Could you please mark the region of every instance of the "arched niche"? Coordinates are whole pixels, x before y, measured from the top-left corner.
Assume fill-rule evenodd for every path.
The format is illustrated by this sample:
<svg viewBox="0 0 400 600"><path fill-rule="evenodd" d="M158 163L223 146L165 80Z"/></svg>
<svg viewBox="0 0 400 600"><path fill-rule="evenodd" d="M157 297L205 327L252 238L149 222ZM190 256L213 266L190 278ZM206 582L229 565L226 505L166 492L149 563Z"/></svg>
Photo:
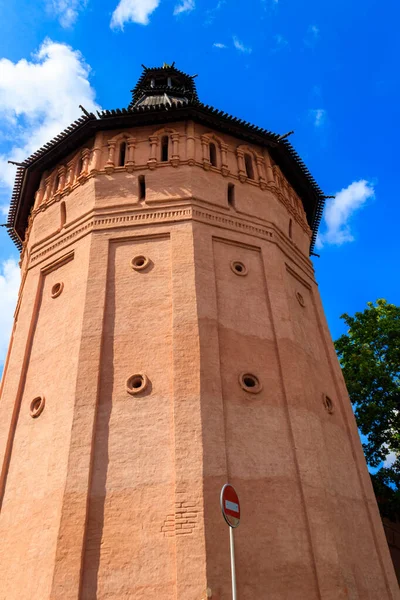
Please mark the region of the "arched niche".
<svg viewBox="0 0 400 600"><path fill-rule="evenodd" d="M238 175L241 182L252 181L260 185L264 189L266 185L264 158L248 145L241 145L237 147L236 152L238 168Z"/></svg>
<svg viewBox="0 0 400 600"><path fill-rule="evenodd" d="M160 163L167 163L177 167L180 161L179 148L179 132L173 128L163 127L149 136L150 146L150 156L148 161L148 165L150 168L154 168Z"/></svg>
<svg viewBox="0 0 400 600"><path fill-rule="evenodd" d="M116 168L126 168L133 171L134 161L135 139L130 136L127 132L120 132L112 137L107 141L108 147L108 157L105 166L106 172L110 173Z"/></svg>
<svg viewBox="0 0 400 600"><path fill-rule="evenodd" d="M227 162L227 144L217 135L212 131L201 136L202 150L202 155L203 167L208 171L211 167L219 169L226 175L229 173Z"/></svg>

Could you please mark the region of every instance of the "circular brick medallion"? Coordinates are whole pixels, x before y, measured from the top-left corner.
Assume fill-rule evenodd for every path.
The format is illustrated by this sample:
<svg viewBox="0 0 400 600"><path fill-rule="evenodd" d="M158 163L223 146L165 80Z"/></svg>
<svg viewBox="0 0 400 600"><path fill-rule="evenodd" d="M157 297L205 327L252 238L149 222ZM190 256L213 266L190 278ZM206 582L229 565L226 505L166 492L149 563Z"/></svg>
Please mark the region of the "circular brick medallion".
<svg viewBox="0 0 400 600"><path fill-rule="evenodd" d="M241 276L245 276L248 274L248 270L246 266L240 261L232 261L230 265L232 270L236 275Z"/></svg>
<svg viewBox="0 0 400 600"><path fill-rule="evenodd" d="M144 391L147 387L149 382L148 377L144 374L134 374L127 379L126 386L126 391L132 395L136 395Z"/></svg>
<svg viewBox="0 0 400 600"><path fill-rule="evenodd" d="M296 292L296 297L299 303L302 307L305 307L305 302L304 298L300 292Z"/></svg>
<svg viewBox="0 0 400 600"><path fill-rule="evenodd" d="M255 394L260 392L262 389L262 385L259 380L258 377L253 374L246 372L240 374L239 379L240 386L247 392Z"/></svg>
<svg viewBox="0 0 400 600"><path fill-rule="evenodd" d="M334 407L333 402L328 396L324 394L323 397L323 403L325 408L329 414L333 414L334 410Z"/></svg>
<svg viewBox="0 0 400 600"><path fill-rule="evenodd" d="M149 258L143 255L136 255L131 261L131 268L137 271L141 271L145 269L149 266L150 262Z"/></svg>
<svg viewBox="0 0 400 600"><path fill-rule="evenodd" d="M61 295L62 292L64 288L64 283L62 282L58 282L52 286L51 291L51 296L52 298L56 298Z"/></svg>
<svg viewBox="0 0 400 600"><path fill-rule="evenodd" d="M32 418L36 418L43 412L45 405L45 398L41 396L37 396L39 397L34 398L31 403L30 406L30 415Z"/></svg>

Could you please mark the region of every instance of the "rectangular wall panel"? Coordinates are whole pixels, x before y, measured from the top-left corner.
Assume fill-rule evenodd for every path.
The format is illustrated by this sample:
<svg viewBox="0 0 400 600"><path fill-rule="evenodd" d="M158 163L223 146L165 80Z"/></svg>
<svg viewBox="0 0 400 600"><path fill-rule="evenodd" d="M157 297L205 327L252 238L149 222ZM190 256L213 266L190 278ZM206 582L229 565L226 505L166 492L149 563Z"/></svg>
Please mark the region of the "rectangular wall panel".
<svg viewBox="0 0 400 600"><path fill-rule="evenodd" d="M30 358L13 442L0 519L0 535L5 552L0 563L0 591L6 590L6 595L0 595L8 600L45 600L49 598L53 573L62 502L67 470L79 351L86 285L83 254L79 254L80 269L76 258L52 270L43 272L39 281L39 301L33 319L35 323L31 340ZM44 411L35 419L30 414L30 404L38 395L45 399ZM51 296L57 284L63 285L62 293L56 297ZM24 376L20 365L20 378Z"/></svg>
<svg viewBox="0 0 400 600"><path fill-rule="evenodd" d="M173 599L175 586L175 552L174 537L169 534L167 525L168 515L175 515L172 383L172 314L170 241L168 237L156 236L152 238L110 242L109 262L100 385L100 392L94 448L94 460L86 546L85 565L82 599L156 598ZM126 388L127 379L134 374L147 376L149 385L138 395L130 395ZM150 263L144 269L133 270L131 260L140 256Z"/></svg>
<svg viewBox="0 0 400 600"><path fill-rule="evenodd" d="M346 427L342 403L349 400L339 396L327 350L330 339L324 339L311 288L296 271L286 265L286 291L292 326L292 337L289 343L291 377L287 377L294 416L294 433L297 443L297 453L305 494L318 565L324 585L331 589L336 585L340 591L343 587L355 598L367 598L376 585L382 585L378 597L384 597L385 591L370 520L364 501L351 443L350 432ZM368 548L361 561L362 548ZM330 404L329 411L326 405L328 396Z"/></svg>
<svg viewBox="0 0 400 600"><path fill-rule="evenodd" d="M228 480L237 487L242 509L242 521L235 534L238 588L239 598L264 598L265 591L259 582L269 581L271 598L275 589L279 597L296 598L316 598L313 577L304 577L305 572L313 572L304 513L295 464L293 444L289 430L276 344L267 291L268 279L265 275L261 249L214 239L214 253L218 316L218 329L228 469ZM244 390L240 384L240 376L244 373L257 376L262 388L258 393ZM235 261L241 262L245 270L235 274Z"/></svg>

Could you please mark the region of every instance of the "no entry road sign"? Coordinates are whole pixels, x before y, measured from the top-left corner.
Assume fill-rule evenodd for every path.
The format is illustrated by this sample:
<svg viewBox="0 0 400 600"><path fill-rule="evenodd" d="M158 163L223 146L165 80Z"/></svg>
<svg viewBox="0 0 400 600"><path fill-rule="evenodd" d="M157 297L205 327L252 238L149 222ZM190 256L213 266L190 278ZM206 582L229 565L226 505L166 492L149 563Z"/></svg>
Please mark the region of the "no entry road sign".
<svg viewBox="0 0 400 600"><path fill-rule="evenodd" d="M233 529L239 526L240 520L240 505L238 496L233 486L229 484L225 484L221 490L220 501L221 509L225 520L229 526L230 544L231 571L232 581L232 600L237 600L236 589L235 553L234 552L234 538Z"/></svg>
<svg viewBox="0 0 400 600"><path fill-rule="evenodd" d="M229 484L225 484L222 489L220 499L221 509L224 517L227 523L230 527L235 528L239 526L240 520L240 505L238 496L233 486Z"/></svg>

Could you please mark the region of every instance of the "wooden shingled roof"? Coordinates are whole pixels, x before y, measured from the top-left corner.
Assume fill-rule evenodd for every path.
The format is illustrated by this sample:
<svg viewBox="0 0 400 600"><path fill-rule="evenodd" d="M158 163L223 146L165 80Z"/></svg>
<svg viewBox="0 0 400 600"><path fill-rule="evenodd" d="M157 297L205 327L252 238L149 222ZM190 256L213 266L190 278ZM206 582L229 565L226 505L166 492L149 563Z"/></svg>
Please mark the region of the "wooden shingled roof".
<svg viewBox="0 0 400 600"><path fill-rule="evenodd" d="M267 147L271 155L298 194L303 203L309 225L312 230L311 252L313 251L324 205L324 194L293 147L287 139L280 139L279 135L256 126L202 103L198 100L193 78L177 70L172 66L165 66L160 69L145 69L137 85L133 91L133 100L128 108L100 111L96 116L90 112L73 123L60 134L24 161L17 171L11 202L7 226L10 236L20 250L22 247L29 214L34 202L35 193L39 185L41 176L46 169L50 169L93 136L99 130L121 129L150 124L156 125L190 119L221 132L227 133L245 141ZM185 89L189 92L180 99L169 97L169 102L158 104L153 102L138 104L147 86L149 72L172 71L182 80ZM151 88L149 95L159 96L160 87ZM187 83L188 78L192 83L192 87L188 90Z"/></svg>
<svg viewBox="0 0 400 600"><path fill-rule="evenodd" d="M190 76L183 72L175 68L174 63L170 65L165 64L161 67L153 67L149 68L142 65L143 71L134 89L131 90L132 96L132 100L129 107L134 107L143 95L147 93L152 92L154 88L158 89L176 91L186 91L185 96L192 101L199 101L196 88L194 81L194 76ZM164 79L169 76L173 80L179 83L179 86L175 85L170 86L162 85L158 85L157 79L163 78ZM155 87L151 86L151 79L155 79Z"/></svg>

